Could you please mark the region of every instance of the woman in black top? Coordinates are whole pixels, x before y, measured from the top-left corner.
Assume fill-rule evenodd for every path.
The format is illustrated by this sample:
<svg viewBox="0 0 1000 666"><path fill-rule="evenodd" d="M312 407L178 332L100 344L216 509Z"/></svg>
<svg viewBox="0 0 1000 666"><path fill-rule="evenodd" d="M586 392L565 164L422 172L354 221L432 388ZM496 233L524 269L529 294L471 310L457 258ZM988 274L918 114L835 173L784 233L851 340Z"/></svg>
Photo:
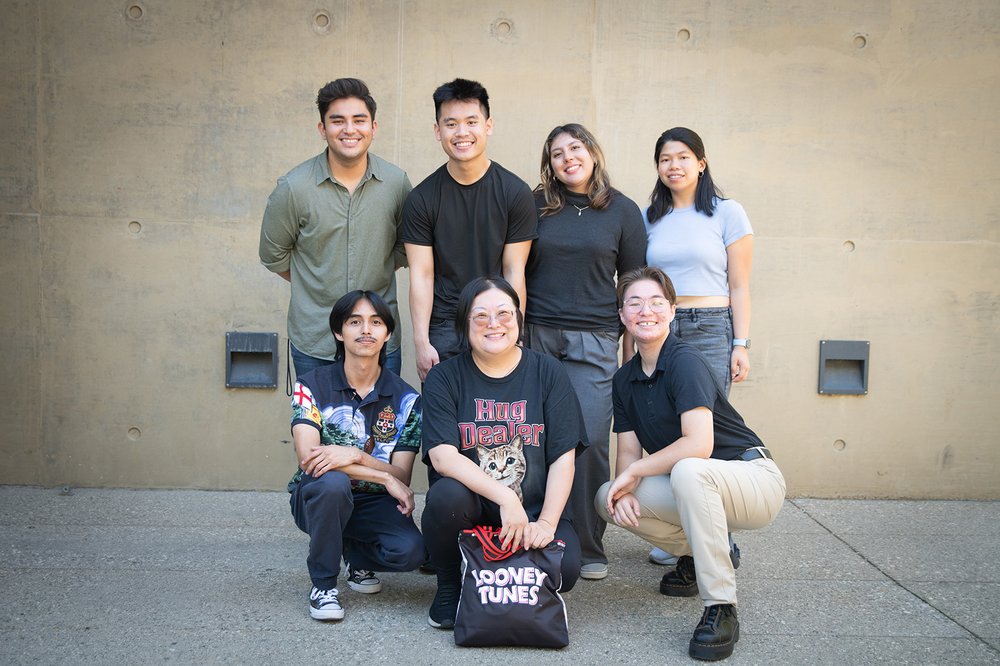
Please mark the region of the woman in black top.
<svg viewBox="0 0 1000 666"><path fill-rule="evenodd" d="M583 407L590 446L577 461L577 470L569 503L582 548L582 579L602 579L609 572L602 539L606 524L594 510L593 500L598 488L609 479L609 436L611 421L611 379L618 366L619 325L616 300L615 276L645 264L646 236L639 208L630 199L611 187L603 153L592 134L583 126L573 123L553 128L542 147L541 183L534 192L539 215L538 236L531 251L526 269L527 309L526 346L560 360Z"/></svg>

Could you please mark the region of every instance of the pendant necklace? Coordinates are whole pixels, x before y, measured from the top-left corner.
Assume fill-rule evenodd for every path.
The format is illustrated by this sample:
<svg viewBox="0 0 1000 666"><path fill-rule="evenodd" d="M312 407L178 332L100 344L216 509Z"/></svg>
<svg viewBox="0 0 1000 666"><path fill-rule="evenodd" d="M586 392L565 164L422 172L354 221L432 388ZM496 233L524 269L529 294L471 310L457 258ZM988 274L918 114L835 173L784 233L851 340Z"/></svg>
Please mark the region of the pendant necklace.
<svg viewBox="0 0 1000 666"><path fill-rule="evenodd" d="M582 216L582 212L590 207L589 205L582 207L576 206L576 205L571 203L571 204L574 208L578 210L578 217Z"/></svg>

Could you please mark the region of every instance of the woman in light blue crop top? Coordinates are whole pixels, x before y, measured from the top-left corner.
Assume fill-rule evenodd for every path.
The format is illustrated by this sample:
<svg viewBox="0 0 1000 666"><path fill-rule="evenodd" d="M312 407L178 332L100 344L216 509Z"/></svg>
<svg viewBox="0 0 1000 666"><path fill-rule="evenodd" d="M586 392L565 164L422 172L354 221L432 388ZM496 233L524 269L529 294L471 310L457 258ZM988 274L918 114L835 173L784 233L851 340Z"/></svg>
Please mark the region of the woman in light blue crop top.
<svg viewBox="0 0 1000 666"><path fill-rule="evenodd" d="M691 129L676 127L664 132L657 141L654 156L659 177L644 215L647 234L647 264L665 270L677 289L677 315L672 333L698 348L708 359L725 393L729 394L731 383L745 380L749 372L750 282L753 248L753 229L740 203L723 198L712 180L701 138Z"/></svg>
<svg viewBox="0 0 1000 666"><path fill-rule="evenodd" d="M654 158L659 176L650 198L650 205L643 213L647 234L647 265L662 269L670 278L676 290L676 314L671 326L671 334L696 347L708 360L716 379L728 397L732 382L742 382L749 374L750 279L753 250L753 231L745 211L739 203L724 198L712 180L701 137L689 128L675 127L664 132L655 143ZM676 557L659 548L654 548L648 558L657 564L674 564ZM735 568L739 566L739 551L730 534L731 556ZM623 355L630 358L633 353L629 347Z"/></svg>

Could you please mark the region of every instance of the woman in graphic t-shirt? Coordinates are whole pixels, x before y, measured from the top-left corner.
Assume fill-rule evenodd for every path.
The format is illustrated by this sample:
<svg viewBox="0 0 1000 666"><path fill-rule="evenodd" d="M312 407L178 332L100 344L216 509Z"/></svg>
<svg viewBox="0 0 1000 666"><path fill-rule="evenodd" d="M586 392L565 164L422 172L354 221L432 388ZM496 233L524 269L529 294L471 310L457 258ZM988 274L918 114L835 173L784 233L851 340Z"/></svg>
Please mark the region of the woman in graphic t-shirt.
<svg viewBox="0 0 1000 666"><path fill-rule="evenodd" d="M423 460L429 464L430 484L422 517L422 529L432 566L437 574L438 588L427 618L431 627L453 629L461 588L461 557L457 544L458 532L481 524L501 527L501 539L512 547L543 548L556 538L564 542L561 591L571 590L580 573L580 545L570 521L561 517L572 487L577 451L587 445L580 405L562 366L553 358L520 346L523 325L517 293L508 282L499 278L475 278L460 294L456 319L456 332L464 352L433 367L426 378L423 396Z"/></svg>

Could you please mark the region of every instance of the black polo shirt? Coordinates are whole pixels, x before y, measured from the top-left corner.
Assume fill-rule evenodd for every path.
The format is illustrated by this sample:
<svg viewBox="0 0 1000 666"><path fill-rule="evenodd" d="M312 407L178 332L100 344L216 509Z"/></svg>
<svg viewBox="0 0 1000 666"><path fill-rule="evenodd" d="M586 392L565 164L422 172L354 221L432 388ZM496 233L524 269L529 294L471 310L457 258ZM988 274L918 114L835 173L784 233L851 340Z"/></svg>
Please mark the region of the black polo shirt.
<svg viewBox="0 0 1000 666"><path fill-rule="evenodd" d="M657 452L681 437L681 414L699 407L707 407L713 413L714 435L714 447L710 457L723 460L734 460L746 449L763 445L759 437L747 427L714 379L707 361L699 351L674 335L669 335L663 346L652 376L647 378L641 367L641 359L638 354L615 374L613 382L614 433L635 431L643 450L651 454Z"/></svg>

